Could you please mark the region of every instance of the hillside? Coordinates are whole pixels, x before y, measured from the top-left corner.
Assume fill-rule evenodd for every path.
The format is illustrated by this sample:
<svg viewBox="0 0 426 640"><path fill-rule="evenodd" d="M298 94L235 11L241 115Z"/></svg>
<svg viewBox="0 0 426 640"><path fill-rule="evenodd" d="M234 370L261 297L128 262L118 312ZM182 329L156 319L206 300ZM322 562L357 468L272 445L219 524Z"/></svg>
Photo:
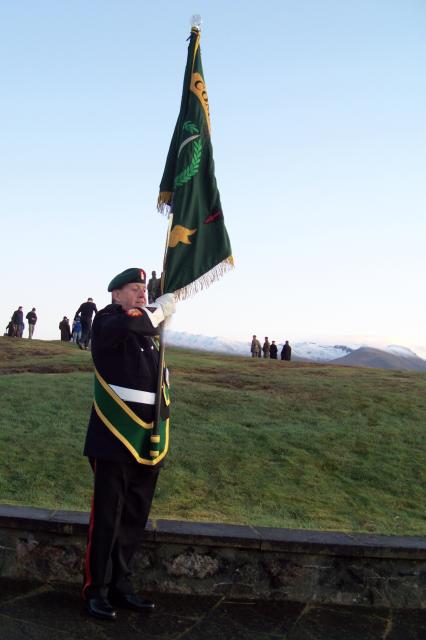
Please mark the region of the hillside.
<svg viewBox="0 0 426 640"><path fill-rule="evenodd" d="M368 531L380 533L426 534L424 507L426 500L424 473L426 466L426 374L244 358L169 348L166 353L172 380L173 415L170 453L160 477L153 513L155 517L243 523L286 527ZM72 344L0 338L0 502L76 510L89 509L92 481L88 463L81 455L91 403L93 378L90 353L80 351Z"/></svg>
<svg viewBox="0 0 426 640"><path fill-rule="evenodd" d="M387 369L391 369L405 371L411 371L426 372L426 361L418 357L414 354L410 355L401 355L398 353L394 353L368 347L363 347L353 351L347 355L332 361L332 365L340 365Z"/></svg>

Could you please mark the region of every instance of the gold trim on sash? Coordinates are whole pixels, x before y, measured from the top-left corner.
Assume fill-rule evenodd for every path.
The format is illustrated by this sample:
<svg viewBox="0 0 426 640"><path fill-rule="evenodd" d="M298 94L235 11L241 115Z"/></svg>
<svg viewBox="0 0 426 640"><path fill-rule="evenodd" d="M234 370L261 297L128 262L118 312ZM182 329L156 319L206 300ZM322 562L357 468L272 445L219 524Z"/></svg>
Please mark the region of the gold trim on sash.
<svg viewBox="0 0 426 640"><path fill-rule="evenodd" d="M153 429L153 422L149 423L145 422L134 413L111 388L108 384L102 377L99 373L95 367L95 374L98 380L106 391L117 404L128 414L130 418L140 426L146 429Z"/></svg>
<svg viewBox="0 0 426 640"><path fill-rule="evenodd" d="M165 457L168 451L169 443L169 419L166 420L165 431L165 446L162 453L150 451L150 455L156 459L153 461L140 457L138 453L134 448L119 432L112 424L102 412L95 400L93 402L95 410L98 416L105 425L122 443L130 452L137 461L142 464L154 466L163 458ZM146 428L153 428L151 422L151 426ZM100 383L102 380L100 376Z"/></svg>

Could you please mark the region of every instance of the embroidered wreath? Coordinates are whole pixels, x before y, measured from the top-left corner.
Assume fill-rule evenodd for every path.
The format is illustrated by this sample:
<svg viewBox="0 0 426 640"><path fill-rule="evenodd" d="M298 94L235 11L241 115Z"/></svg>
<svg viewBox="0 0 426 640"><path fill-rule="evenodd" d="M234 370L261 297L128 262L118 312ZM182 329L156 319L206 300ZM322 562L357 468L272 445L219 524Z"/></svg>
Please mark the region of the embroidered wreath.
<svg viewBox="0 0 426 640"><path fill-rule="evenodd" d="M183 185L189 181L198 173L202 152L202 140L200 138L194 140L193 147L193 155L190 164L180 173L175 177L174 189ZM183 130L194 135L199 134L199 130L195 124L187 120L183 125Z"/></svg>

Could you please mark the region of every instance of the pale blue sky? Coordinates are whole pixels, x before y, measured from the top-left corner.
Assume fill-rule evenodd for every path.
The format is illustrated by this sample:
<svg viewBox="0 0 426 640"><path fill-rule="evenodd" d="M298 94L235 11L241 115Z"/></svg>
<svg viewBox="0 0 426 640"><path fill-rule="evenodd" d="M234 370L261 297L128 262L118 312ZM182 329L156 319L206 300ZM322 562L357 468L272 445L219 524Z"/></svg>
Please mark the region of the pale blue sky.
<svg viewBox="0 0 426 640"><path fill-rule="evenodd" d="M131 265L161 271L167 221L156 212L155 204L168 147L179 108L191 14L203 15L201 48L212 116L212 138L218 184L236 263L235 271L189 302L179 304L173 330L250 339L252 333L276 339L396 343L425 350L426 126L426 3L422 0L285 0L265 2L113 1L20 0L0 3L0 207L2 218L2 300L0 320L5 326L16 306L37 307L39 319L35 337L58 337L57 325L64 314L71 317L81 302L91 295L100 308L109 302L106 286L113 275Z"/></svg>

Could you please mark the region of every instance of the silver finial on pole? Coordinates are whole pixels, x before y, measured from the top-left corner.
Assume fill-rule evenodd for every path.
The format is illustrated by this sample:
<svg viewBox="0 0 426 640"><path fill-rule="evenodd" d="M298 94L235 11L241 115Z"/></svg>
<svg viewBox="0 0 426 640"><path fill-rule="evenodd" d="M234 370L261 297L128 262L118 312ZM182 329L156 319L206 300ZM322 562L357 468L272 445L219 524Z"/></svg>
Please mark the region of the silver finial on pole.
<svg viewBox="0 0 426 640"><path fill-rule="evenodd" d="M194 14L191 19L191 27L196 29L200 31L201 30L202 20L201 15L197 14Z"/></svg>

